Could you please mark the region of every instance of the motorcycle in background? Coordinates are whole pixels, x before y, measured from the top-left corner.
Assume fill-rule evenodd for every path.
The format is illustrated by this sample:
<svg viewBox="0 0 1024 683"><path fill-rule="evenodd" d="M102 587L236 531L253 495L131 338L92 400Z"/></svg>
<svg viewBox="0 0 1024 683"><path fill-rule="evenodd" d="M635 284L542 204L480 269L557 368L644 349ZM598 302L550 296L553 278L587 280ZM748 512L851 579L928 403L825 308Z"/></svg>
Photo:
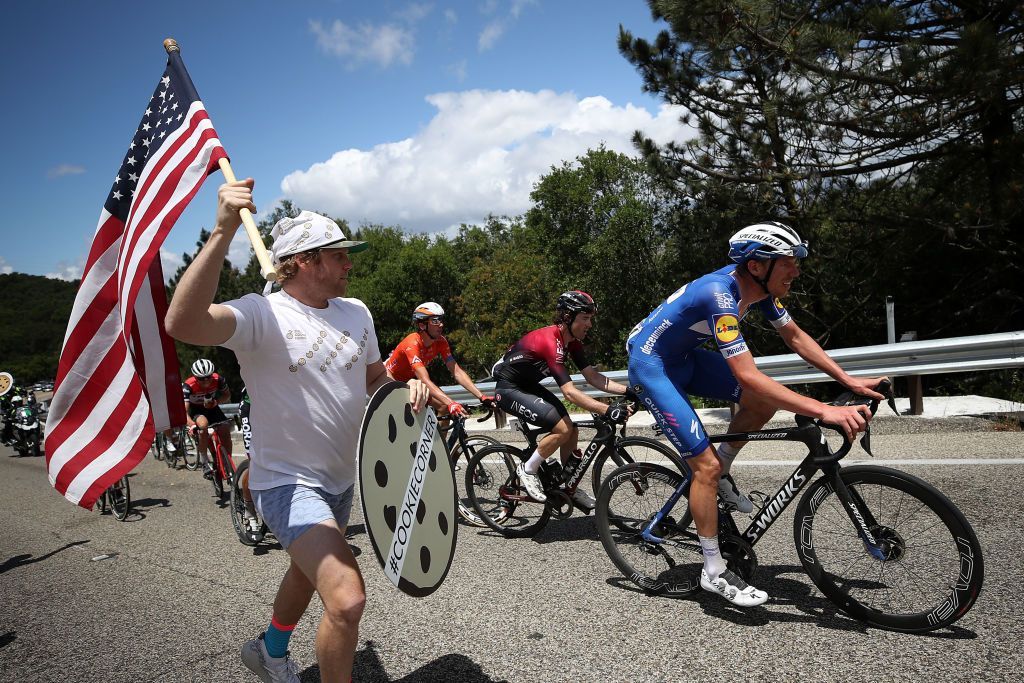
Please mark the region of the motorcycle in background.
<svg viewBox="0 0 1024 683"><path fill-rule="evenodd" d="M42 433L38 406L33 399L15 407L13 418L13 447L21 457L29 455L36 457L40 456L40 445Z"/></svg>

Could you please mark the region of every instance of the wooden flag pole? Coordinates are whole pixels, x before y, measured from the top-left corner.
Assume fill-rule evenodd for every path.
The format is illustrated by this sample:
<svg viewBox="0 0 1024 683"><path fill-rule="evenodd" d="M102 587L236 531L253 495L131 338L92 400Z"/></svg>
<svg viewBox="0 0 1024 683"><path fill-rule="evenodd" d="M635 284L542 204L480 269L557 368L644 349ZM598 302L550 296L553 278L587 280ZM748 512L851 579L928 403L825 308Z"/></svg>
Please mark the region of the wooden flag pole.
<svg viewBox="0 0 1024 683"><path fill-rule="evenodd" d="M250 211L243 207L239 212L247 235L251 243L265 279L269 281L275 281L279 278L273 266L268 252ZM220 158L219 166L227 182L231 183L238 182L227 158ZM180 52L180 48L174 39L168 38L163 43L167 53Z"/></svg>

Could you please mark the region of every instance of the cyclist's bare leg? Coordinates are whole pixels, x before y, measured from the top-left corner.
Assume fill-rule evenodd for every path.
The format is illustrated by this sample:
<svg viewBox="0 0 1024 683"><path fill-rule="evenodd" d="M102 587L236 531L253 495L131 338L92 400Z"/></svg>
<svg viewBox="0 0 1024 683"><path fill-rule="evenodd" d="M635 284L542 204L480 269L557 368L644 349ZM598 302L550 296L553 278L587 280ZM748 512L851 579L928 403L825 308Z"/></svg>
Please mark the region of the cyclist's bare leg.
<svg viewBox="0 0 1024 683"><path fill-rule="evenodd" d="M215 428L219 436L224 453L230 458L232 454L232 449L231 428L230 424L221 424Z"/></svg>
<svg viewBox="0 0 1024 683"><path fill-rule="evenodd" d="M207 430L209 423L208 419L203 415L199 415L194 419L196 426L197 449L203 465L206 466L210 465L211 461L207 450L213 447L209 442L209 438Z"/></svg>
<svg viewBox="0 0 1024 683"><path fill-rule="evenodd" d="M545 459L554 453L556 449L560 449L564 445L571 443L576 433L576 428L568 417L563 417L552 429L552 430L539 441L537 449L543 459Z"/></svg>
<svg viewBox="0 0 1024 683"><path fill-rule="evenodd" d="M243 501L247 511L251 514L255 514L256 512L255 507L248 484L249 474L249 470L247 467L239 478L239 482L243 496Z"/></svg>
<svg viewBox="0 0 1024 683"><path fill-rule="evenodd" d="M776 408L760 399L751 393L746 393L741 396L738 408L730 423L728 432L747 432L761 430L776 413ZM747 441L728 442L735 452L745 445Z"/></svg>
<svg viewBox="0 0 1024 683"><path fill-rule="evenodd" d="M698 455L687 460L692 472L692 480L689 497L689 507L699 536L708 537L716 536L718 532L718 507L717 503L718 485L721 474L721 466L712 446L708 447Z"/></svg>
<svg viewBox="0 0 1024 683"><path fill-rule="evenodd" d="M365 605L365 586L354 556L344 537L345 529L339 527L332 519L315 526L295 540L287 550L292 561L274 603L274 616L288 624L296 624L308 605L314 590L319 594L324 605L324 613L316 635L316 648L321 680L325 682L349 682L358 639L358 627Z"/></svg>
<svg viewBox="0 0 1024 683"><path fill-rule="evenodd" d="M560 460L563 466L567 463L574 450L578 449L579 435L579 431L575 424L570 421L571 426L571 434L568 440L564 443L560 445Z"/></svg>

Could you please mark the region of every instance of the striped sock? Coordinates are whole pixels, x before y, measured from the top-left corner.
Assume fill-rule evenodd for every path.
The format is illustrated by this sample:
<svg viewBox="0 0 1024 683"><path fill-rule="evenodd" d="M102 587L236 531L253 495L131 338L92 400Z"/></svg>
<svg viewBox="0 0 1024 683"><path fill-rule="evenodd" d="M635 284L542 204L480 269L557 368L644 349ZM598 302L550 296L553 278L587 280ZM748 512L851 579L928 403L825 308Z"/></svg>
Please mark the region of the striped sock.
<svg viewBox="0 0 1024 683"><path fill-rule="evenodd" d="M266 630L264 636L264 642L268 653L271 657L278 658L283 657L287 654L289 641L295 626L296 625L283 625L278 622L276 617L272 617L270 625Z"/></svg>

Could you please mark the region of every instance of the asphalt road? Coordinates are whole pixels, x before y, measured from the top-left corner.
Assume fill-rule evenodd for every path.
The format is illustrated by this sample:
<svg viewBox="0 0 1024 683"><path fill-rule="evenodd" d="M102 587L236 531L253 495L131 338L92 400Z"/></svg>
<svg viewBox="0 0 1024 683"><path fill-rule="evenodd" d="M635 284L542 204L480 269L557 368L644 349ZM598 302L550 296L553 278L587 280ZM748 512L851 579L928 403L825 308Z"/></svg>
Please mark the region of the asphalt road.
<svg viewBox="0 0 1024 683"><path fill-rule="evenodd" d="M838 613L803 574L791 540L793 505L756 549L761 563L757 583L774 598L762 608L740 611L708 593L689 600L648 597L620 578L603 551L591 518L579 516L553 522L533 540L508 540L461 526L456 561L443 587L425 599L413 599L394 591L377 565L357 510L352 541L366 578L368 598L356 660L355 681L466 681L473 683L568 681L800 680L804 681L1019 680L1022 663L1021 605L1024 433L992 431L989 422L961 420L887 436L875 430L875 455L935 484L961 507L979 535L984 550L986 583L976 607L952 628L920 637L869 628ZM215 504L209 485L194 472L172 471L150 457L131 476L134 513L124 522L70 505L48 486L43 458L18 458L0 448L0 681L256 681L238 659L239 644L266 626L275 589L288 561L280 546L244 547L235 539L227 510ZM779 444L753 444L733 469L744 488L773 491L799 455ZM312 642L320 611L316 600L292 638L292 655L303 667L303 681L319 681Z"/></svg>

